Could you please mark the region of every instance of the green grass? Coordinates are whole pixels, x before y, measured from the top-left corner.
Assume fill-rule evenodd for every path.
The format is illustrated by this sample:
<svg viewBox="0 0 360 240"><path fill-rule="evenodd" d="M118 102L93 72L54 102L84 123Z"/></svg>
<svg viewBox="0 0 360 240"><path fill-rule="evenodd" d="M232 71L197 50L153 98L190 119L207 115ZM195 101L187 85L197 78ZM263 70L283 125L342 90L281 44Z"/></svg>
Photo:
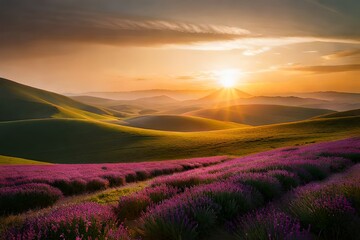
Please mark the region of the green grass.
<svg viewBox="0 0 360 240"><path fill-rule="evenodd" d="M6 156L0 155L0 165L5 164L7 165L11 164L18 165L24 165L41 164L49 164L49 163L37 161L31 160L20 158Z"/></svg>
<svg viewBox="0 0 360 240"><path fill-rule="evenodd" d="M226 129L246 127L248 125L245 125L229 122L220 121L209 119L197 117L176 115L144 115L123 120L129 126L147 129L152 129L166 131L190 132L197 131L205 131Z"/></svg>
<svg viewBox="0 0 360 240"><path fill-rule="evenodd" d="M92 196L87 197L84 201L88 201L95 202L102 204L116 204L119 200L119 198L124 196L129 195L135 192L137 192L143 189L147 186L148 186L148 182L136 182L138 183L129 184L123 187L119 188L112 189L106 190L100 193L98 193Z"/></svg>
<svg viewBox="0 0 360 240"><path fill-rule="evenodd" d="M360 117L320 119L291 123L256 127L250 127L216 131L189 133L169 132L141 129L100 122L99 121L61 119L50 119L4 122L0 122L0 155L4 155L55 163L85 163L108 162L130 162L207 156L220 155L241 155L268 150L277 147L288 146L339 139L360 134Z"/></svg>

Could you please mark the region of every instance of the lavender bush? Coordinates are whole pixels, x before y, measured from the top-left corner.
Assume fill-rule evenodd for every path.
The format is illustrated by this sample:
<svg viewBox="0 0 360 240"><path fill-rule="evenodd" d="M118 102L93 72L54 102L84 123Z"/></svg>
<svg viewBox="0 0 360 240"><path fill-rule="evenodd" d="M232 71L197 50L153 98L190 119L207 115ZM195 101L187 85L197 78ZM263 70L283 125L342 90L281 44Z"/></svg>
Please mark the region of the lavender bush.
<svg viewBox="0 0 360 240"><path fill-rule="evenodd" d="M234 239L245 240L256 240L260 239L279 240L301 240L312 239L312 237L308 230L302 229L299 221L293 218L289 215L283 212L276 210L272 208L266 208L246 215L234 221L230 226L231 230L233 233Z"/></svg>
<svg viewBox="0 0 360 240"><path fill-rule="evenodd" d="M20 213L27 210L46 207L51 205L55 203L58 199L62 197L61 191L57 189L46 184L34 183L30 183L32 184L27 184L16 186L0 188L0 214L13 214Z"/></svg>
<svg viewBox="0 0 360 240"><path fill-rule="evenodd" d="M299 219L302 223L311 225L313 232L322 238L327 239L355 239L360 233L358 227L360 224L359 212L360 186L347 181L348 182L328 185L324 184L314 184L297 190L294 194L289 202L289 212Z"/></svg>
<svg viewBox="0 0 360 240"><path fill-rule="evenodd" d="M27 240L70 239L85 239L89 240L102 239L126 240L130 239L126 229L122 226L115 225L113 218L113 214L110 207L101 205L94 203L86 203L82 204L59 208L49 213L32 218L27 220L21 228L14 228L7 231L6 235L6 239L11 240L20 239Z"/></svg>
<svg viewBox="0 0 360 240"><path fill-rule="evenodd" d="M122 221L126 219L131 220L136 218L152 204L155 204L160 202L173 196L180 191L176 188L165 185L159 185L161 186L149 187L143 190L131 195L120 198L118 206L114 209L118 220Z"/></svg>

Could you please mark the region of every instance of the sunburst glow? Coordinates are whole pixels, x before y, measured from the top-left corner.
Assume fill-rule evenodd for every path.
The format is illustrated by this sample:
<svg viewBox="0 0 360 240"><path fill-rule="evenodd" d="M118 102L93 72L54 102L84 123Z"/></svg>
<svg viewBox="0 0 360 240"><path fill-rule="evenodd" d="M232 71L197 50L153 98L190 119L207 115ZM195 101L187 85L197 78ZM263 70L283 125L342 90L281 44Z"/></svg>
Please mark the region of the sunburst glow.
<svg viewBox="0 0 360 240"><path fill-rule="evenodd" d="M226 70L222 70L217 72L218 81L221 86L225 88L231 88L235 87L236 84L240 75L239 70L232 69L228 69Z"/></svg>

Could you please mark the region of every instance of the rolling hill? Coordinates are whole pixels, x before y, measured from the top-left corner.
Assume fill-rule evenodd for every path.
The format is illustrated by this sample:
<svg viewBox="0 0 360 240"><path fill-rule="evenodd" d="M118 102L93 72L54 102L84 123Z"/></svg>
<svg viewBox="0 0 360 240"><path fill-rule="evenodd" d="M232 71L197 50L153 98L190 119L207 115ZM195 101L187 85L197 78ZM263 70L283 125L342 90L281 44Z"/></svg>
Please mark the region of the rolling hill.
<svg viewBox="0 0 360 240"><path fill-rule="evenodd" d="M243 105L248 104L259 104L276 105L297 106L307 105L312 104L326 104L329 102L325 100L316 99L312 98L304 98L292 96L256 96L251 98L243 99L238 99L238 103Z"/></svg>
<svg viewBox="0 0 360 240"><path fill-rule="evenodd" d="M151 109L138 105L124 104L124 101L123 101L101 98L89 96L75 96L70 98L80 102L91 105L95 106L104 107L108 109L111 109L120 112L125 116L138 115L145 114L149 114L158 112L157 110Z"/></svg>
<svg viewBox="0 0 360 240"><path fill-rule="evenodd" d="M346 102L360 102L360 93L337 92L335 91L324 91L322 92L315 92L301 93L297 93L293 94L294 96L307 97L315 98L320 99L331 101Z"/></svg>
<svg viewBox="0 0 360 240"><path fill-rule="evenodd" d="M6 79L0 78L0 121L21 120L28 119L51 118L69 118L92 119L112 119L118 116L122 116L120 113L102 108L96 107L81 103L70 98L54 93L34 88L11 81Z"/></svg>
<svg viewBox="0 0 360 240"><path fill-rule="evenodd" d="M298 144L305 144L310 142L335 139L352 136L358 136L360 132L360 117L349 114L327 118L314 119L300 122L254 127L244 127L235 123L228 123L189 116L165 116L150 115L139 118L129 118L122 121L117 118L121 113L101 107L92 106L58 94L30 87L4 79L0 79L0 151L1 159L8 159L14 157L13 162L25 162L29 159L36 161L56 163L90 163L113 162L129 162L220 155L241 155L277 147ZM218 118L220 113L227 117L223 120L228 120L234 112L236 118L231 119L255 125L286 121L294 121L333 112L328 110L265 105L250 105L194 111L191 114L207 114L209 118ZM155 100L161 104L171 101L176 104L169 108L176 110L179 105L189 109L198 107L190 104L183 106L181 102L162 96L137 100L140 102L149 102ZM224 129L220 130L197 132L179 132L179 127L193 129ZM166 128L173 131L162 131L138 128L141 127ZM125 122L136 127L120 125Z"/></svg>
<svg viewBox="0 0 360 240"><path fill-rule="evenodd" d="M186 116L172 115L146 115L123 120L125 124L129 126L141 128L158 130L167 131L186 132L205 131L217 130L235 128L239 128L247 126L234 123L219 121L197 117Z"/></svg>
<svg viewBox="0 0 360 240"><path fill-rule="evenodd" d="M358 109L360 108L360 102L351 102L347 103L337 102L327 102L329 103L317 104L307 104L299 105L303 107L314 108L318 108L329 109L337 111L347 111L351 110Z"/></svg>
<svg viewBox="0 0 360 240"><path fill-rule="evenodd" d="M119 100L107 99L89 96L77 96L71 97L75 100L88 104L103 107L121 112L125 114L141 115L144 114L152 114L160 111L166 109L172 109L174 105L181 105L181 102L165 95L160 96L146 97L133 100Z"/></svg>
<svg viewBox="0 0 360 240"><path fill-rule="evenodd" d="M299 122L247 128L239 128L224 130L204 132L188 133L156 131L123 126L96 121L68 119L49 119L0 122L0 155L10 156L54 163L76 163L129 162L220 155L242 155L278 147L344 138L351 136L360 136L360 117L342 117L344 118L318 119Z"/></svg>
<svg viewBox="0 0 360 240"><path fill-rule="evenodd" d="M255 126L262 125L280 123L298 121L308 119L312 117L330 113L334 113L334 111L323 109L317 109L296 107L275 105L260 105L255 104L251 105L239 105L227 107L209 109L205 109L189 112L185 115L195 116L212 119L223 121L229 121L244 124Z"/></svg>
<svg viewBox="0 0 360 240"><path fill-rule="evenodd" d="M301 105L305 107L319 108L323 108L330 109L338 111L346 111L360 108L360 93L334 92L336 91L327 91L323 92L319 92L301 93L295 93L293 94L294 96L315 98L321 100L327 101L328 102L320 103L308 103Z"/></svg>
<svg viewBox="0 0 360 240"><path fill-rule="evenodd" d="M341 112L339 112L323 115L316 118L332 118L347 117L360 116L360 109L354 109L356 110L352 110Z"/></svg>
<svg viewBox="0 0 360 240"><path fill-rule="evenodd" d="M294 96L253 96L236 89L223 89L214 92L204 97L199 99L186 101L182 102L182 107L191 106L201 108L213 108L226 107L238 105L260 104L267 105L274 105L295 106L299 107L316 106L320 106L311 108L316 108L329 109L333 110L336 108L341 108L341 106L348 103L338 103L320 99L300 97ZM351 107L349 104L343 107Z"/></svg>

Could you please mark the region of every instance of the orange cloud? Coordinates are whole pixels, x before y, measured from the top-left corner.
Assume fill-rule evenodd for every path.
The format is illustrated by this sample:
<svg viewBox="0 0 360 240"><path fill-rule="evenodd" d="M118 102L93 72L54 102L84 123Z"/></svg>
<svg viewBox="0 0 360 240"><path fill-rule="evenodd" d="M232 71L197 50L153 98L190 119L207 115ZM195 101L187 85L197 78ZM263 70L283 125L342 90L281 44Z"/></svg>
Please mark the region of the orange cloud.
<svg viewBox="0 0 360 240"><path fill-rule="evenodd" d="M311 66L295 66L283 68L283 70L290 71L306 72L316 74L334 73L339 72L358 71L360 71L360 64L351 64L347 65L331 65Z"/></svg>

